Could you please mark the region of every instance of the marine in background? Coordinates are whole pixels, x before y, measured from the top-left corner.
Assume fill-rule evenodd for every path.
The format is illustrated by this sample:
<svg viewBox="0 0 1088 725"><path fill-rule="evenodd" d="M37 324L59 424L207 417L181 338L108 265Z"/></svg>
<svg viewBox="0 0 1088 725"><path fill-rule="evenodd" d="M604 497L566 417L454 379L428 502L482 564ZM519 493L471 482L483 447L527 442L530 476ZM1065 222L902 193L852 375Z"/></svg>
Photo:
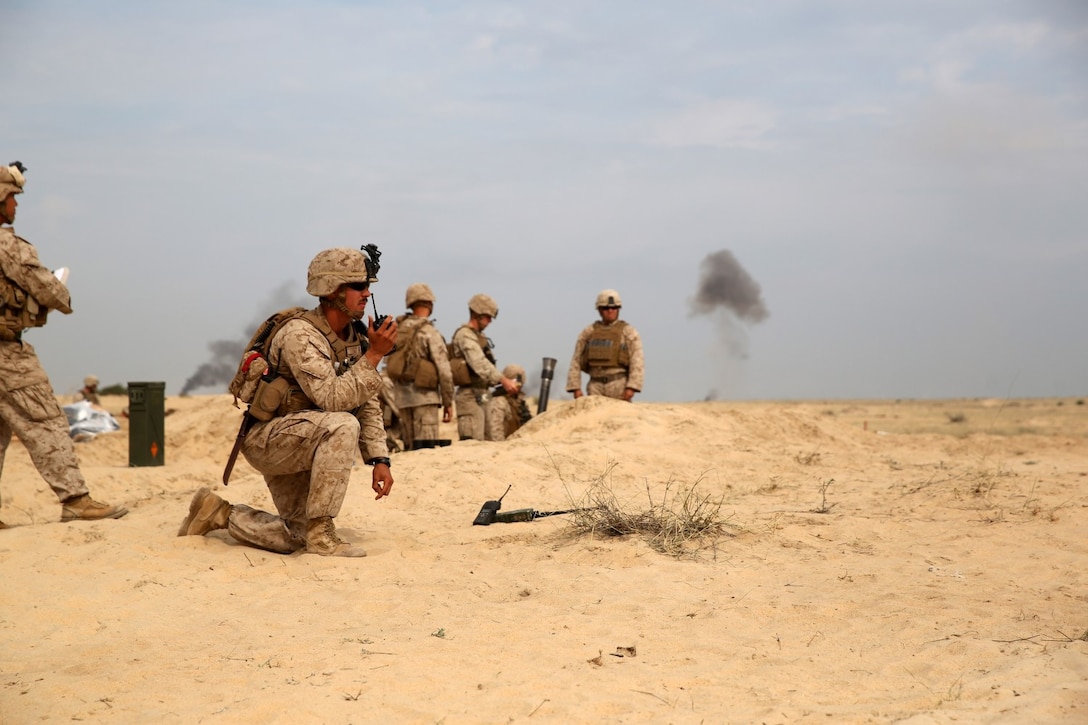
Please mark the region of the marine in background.
<svg viewBox="0 0 1088 725"><path fill-rule="evenodd" d="M26 168L18 162L0 168L0 345L0 471L13 434L21 440L37 470L61 501L61 521L121 518L128 512L126 508L93 500L80 470L69 431L69 423L58 403L53 389L32 345L23 338L27 329L44 325L51 309L68 315L72 312L69 290L54 273L41 264L35 247L15 234L12 227L18 203L15 196L23 192ZM8 527L0 520L0 528Z"/></svg>
<svg viewBox="0 0 1088 725"><path fill-rule="evenodd" d="M394 396L400 415L400 432L405 450L436 447L439 439L439 410L442 423L450 423L453 415L454 388L446 341L431 320L436 299L432 289L426 283L415 283L408 286L405 297L405 304L409 312L397 318L398 328L397 350L387 358L385 371L394 382Z"/></svg>
<svg viewBox="0 0 1088 725"><path fill-rule="evenodd" d="M601 395L630 402L636 393L642 390L644 374L644 360L641 340L636 328L619 318L622 301L618 292L608 288L598 294L595 305L601 319L586 327L578 337L568 370L566 390L576 399L582 397L581 374L586 372L590 377L585 389L587 395Z"/></svg>
<svg viewBox="0 0 1088 725"><path fill-rule="evenodd" d="M489 387L500 384L508 393L517 393L517 383L500 372L497 367L492 341L482 333L498 315L497 301L485 294L478 294L469 299L469 320L455 331L450 343L450 361L453 380L456 385L455 402L459 436L461 440L486 440L486 405L490 396Z"/></svg>
<svg viewBox="0 0 1088 725"><path fill-rule="evenodd" d="M406 450L402 436L402 417L400 409L396 402L395 391L395 385L384 368L381 373L383 385L379 397L379 403L381 408L386 436L387 448L392 452L398 452Z"/></svg>
<svg viewBox="0 0 1088 725"><path fill-rule="evenodd" d="M365 557L364 548L340 539L334 521L342 507L357 452L373 468L371 486L378 500L389 495L394 484L379 400L382 379L376 368L395 344L397 329L392 319L379 326L362 322L378 269L358 249L336 248L318 252L308 267L307 292L320 299L317 307L287 321L272 336L267 355L268 369L275 377L255 393L251 407L259 402L269 420L256 422L246 433L240 452L264 478L277 512L272 514L241 504L231 504L204 487L196 493L178 535L201 535L224 528L233 538L248 545L283 554L299 551L326 556Z"/></svg>
<svg viewBox="0 0 1088 725"><path fill-rule="evenodd" d="M504 441L532 418L523 389L527 374L521 365L511 364L503 368L502 375L517 382L518 389L516 393L509 393L501 385L495 387L488 402L488 408L486 420L487 441Z"/></svg>
<svg viewBox="0 0 1088 725"><path fill-rule="evenodd" d="M85 377L83 382L84 384L82 389L78 391L76 396L78 400L85 400L95 405L101 405L97 391L99 383L98 377L92 374Z"/></svg>

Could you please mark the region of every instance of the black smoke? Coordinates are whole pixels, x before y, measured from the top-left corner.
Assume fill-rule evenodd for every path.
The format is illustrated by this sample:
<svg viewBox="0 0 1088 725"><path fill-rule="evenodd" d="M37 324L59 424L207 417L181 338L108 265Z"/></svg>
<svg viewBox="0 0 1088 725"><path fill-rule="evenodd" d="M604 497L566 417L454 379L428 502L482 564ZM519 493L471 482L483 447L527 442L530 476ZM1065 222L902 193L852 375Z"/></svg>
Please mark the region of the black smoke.
<svg viewBox="0 0 1088 725"><path fill-rule="evenodd" d="M295 283L284 282L270 294L266 302L260 306L260 316L245 327L248 332L234 340L216 340L206 344L211 354L210 359L200 365L197 370L186 380L179 395L186 395L197 389L210 388L218 388L224 391L236 372L246 346L261 323L275 312L293 306L312 306L313 298L303 297L294 291Z"/></svg>
<svg viewBox="0 0 1088 725"><path fill-rule="evenodd" d="M714 319L716 335L714 368L717 387L711 388L704 400L717 400L722 398L724 389L732 388L745 371L736 362L748 359L748 337L746 325L762 322L769 316L759 285L740 264L730 250L721 250L707 255L700 264L700 281L695 295L690 301L690 316L710 315Z"/></svg>
<svg viewBox="0 0 1088 725"><path fill-rule="evenodd" d="M743 322L759 323L770 315L763 301L760 286L740 264L730 250L720 250L706 256L700 264L701 278L695 297L691 301L691 316L711 314L719 310L727 311Z"/></svg>

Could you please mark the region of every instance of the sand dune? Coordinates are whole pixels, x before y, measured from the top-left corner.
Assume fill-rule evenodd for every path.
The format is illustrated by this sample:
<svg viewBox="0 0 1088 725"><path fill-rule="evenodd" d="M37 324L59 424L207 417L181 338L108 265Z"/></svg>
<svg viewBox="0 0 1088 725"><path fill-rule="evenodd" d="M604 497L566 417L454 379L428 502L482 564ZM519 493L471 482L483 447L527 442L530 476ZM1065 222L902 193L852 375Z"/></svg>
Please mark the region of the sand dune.
<svg viewBox="0 0 1088 725"><path fill-rule="evenodd" d="M1076 400L622 403L596 398L557 402L506 443L467 442L394 456L394 495L376 503L369 488L369 469L359 464L338 524L370 552L364 560L275 555L235 544L219 531L206 537L175 537L193 491L207 484L229 500L269 508L262 478L240 460L228 489L217 483L240 420L227 395L167 399L165 467L128 468L127 429L77 445L84 471L97 498L129 505L130 515L118 521L59 524L59 506L16 441L3 470L1 518L16 528L0 531L0 722L528 722L1088 722L1088 407ZM729 533L687 557L664 556L639 537L572 536L565 516L479 528L469 525L482 503L510 487L503 508L567 509L597 482L634 509L690 490L719 499ZM109 398L105 406L118 414L126 401Z"/></svg>

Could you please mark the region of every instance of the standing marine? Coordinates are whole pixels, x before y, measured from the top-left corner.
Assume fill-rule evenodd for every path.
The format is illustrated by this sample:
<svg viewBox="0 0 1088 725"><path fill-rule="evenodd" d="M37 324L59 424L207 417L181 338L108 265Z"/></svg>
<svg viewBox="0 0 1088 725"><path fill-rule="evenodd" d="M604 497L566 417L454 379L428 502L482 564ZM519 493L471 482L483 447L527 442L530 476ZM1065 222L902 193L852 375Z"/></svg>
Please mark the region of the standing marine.
<svg viewBox="0 0 1088 725"><path fill-rule="evenodd" d="M334 522L344 500L357 452L372 469L372 486L378 500L390 494L394 482L378 396L383 385L377 367L396 342L397 327L394 321L362 323L372 283L377 282L377 262L356 249L334 248L317 253L308 267L307 293L319 298L319 305L292 318L273 332L267 348L268 370L253 398L263 417L246 432L240 451L251 465L263 475L277 512L272 514L241 504L231 505L205 487L196 493L178 535L201 535L224 528L234 539L255 547L286 554L298 551L322 555L358 557L367 555L362 548L339 538Z"/></svg>
<svg viewBox="0 0 1088 725"><path fill-rule="evenodd" d="M398 335L397 351L387 358L386 371L394 382L395 400L400 413L401 433L405 450L435 447L439 438L439 409L443 424L452 421L454 389L446 342L431 320L436 296L426 283L415 283L408 286L404 302L410 313L397 317Z"/></svg>
<svg viewBox="0 0 1088 725"><path fill-rule="evenodd" d="M517 392L517 382L501 374L496 365L492 341L482 333L498 315L497 301L485 294L475 294L469 301L469 321L455 331L450 344L450 361L454 384L458 386L455 395L455 402L459 436L461 440L486 440L486 404L490 396L488 391L491 386L500 385L509 393Z"/></svg>
<svg viewBox="0 0 1088 725"><path fill-rule="evenodd" d="M578 337L569 368L566 388L576 399L582 396L581 385L581 373L588 373L589 379L586 389L587 395L599 395L629 401L642 390L644 374L644 360L640 336L635 328L618 317L623 303L618 292L610 288L600 292L596 299L596 307L601 319L586 327Z"/></svg>
<svg viewBox="0 0 1088 725"><path fill-rule="evenodd" d="M32 345L23 338L27 329L44 325L50 310L71 314L69 290L54 273L40 263L35 247L15 234L13 228L17 205L16 195L23 192L26 168L18 162L0 168L0 363L0 470L13 435L19 436L38 472L61 500L61 521L120 518L128 512L126 508L98 502L92 499L78 463L69 431L68 421L58 403L53 389Z"/></svg>

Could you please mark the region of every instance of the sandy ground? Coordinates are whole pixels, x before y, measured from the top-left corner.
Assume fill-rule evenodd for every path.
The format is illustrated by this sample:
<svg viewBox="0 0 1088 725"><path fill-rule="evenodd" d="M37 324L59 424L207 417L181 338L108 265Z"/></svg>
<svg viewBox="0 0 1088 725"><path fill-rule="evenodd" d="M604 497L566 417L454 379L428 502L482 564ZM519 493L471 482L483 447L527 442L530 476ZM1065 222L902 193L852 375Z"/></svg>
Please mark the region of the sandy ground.
<svg viewBox="0 0 1088 725"><path fill-rule="evenodd" d="M355 723L648 722L696 723L893 722L1088 723L1088 405L1077 399L634 404L598 399L557 401L507 443L470 442L394 456L394 495L374 502L367 467L358 464L338 525L370 552L364 560L276 555L236 544L222 533L179 539L175 534L195 489L208 484L230 501L270 508L262 479L242 460L226 490L218 482L240 418L227 395L167 399L165 466L129 468L127 429L76 445L94 496L132 509L124 520L61 524L56 500L15 441L3 472L1 518L14 528L0 532L0 721ZM510 486L503 508L564 509L601 484L632 510L703 495L719 501L728 536L692 544L686 557L667 556L639 537L572 536L567 515L480 528L469 525L482 503ZM126 400L109 398L105 407L118 414Z"/></svg>

